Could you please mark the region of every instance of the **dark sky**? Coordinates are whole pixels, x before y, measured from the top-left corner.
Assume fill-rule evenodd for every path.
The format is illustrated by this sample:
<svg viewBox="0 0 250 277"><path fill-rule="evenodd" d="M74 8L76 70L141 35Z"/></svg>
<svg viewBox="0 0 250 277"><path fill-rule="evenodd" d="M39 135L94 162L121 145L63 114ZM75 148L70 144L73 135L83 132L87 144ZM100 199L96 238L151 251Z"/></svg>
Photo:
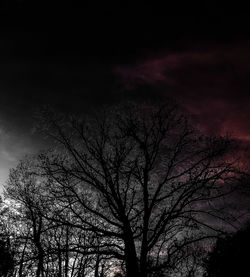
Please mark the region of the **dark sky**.
<svg viewBox="0 0 250 277"><path fill-rule="evenodd" d="M242 7L227 13L223 7L217 7L206 4L199 6L199 12L195 12L190 5L183 6L181 11L177 4L165 8L149 2L128 4L105 3L100 6L94 1L84 7L74 6L69 0L58 5L47 2L18 0L8 1L1 1L0 12L0 162L0 184L6 180L9 168L13 167L23 155L34 153L42 147L44 142L38 135L32 133L33 114L41 105L49 104L63 111L81 111L90 106L95 107L101 104L123 99L126 94L143 98L147 93L174 97L192 116L199 128L210 133L220 134L231 133L246 145L250 143L250 28L250 11ZM151 86L150 90L137 90L138 86Z"/></svg>

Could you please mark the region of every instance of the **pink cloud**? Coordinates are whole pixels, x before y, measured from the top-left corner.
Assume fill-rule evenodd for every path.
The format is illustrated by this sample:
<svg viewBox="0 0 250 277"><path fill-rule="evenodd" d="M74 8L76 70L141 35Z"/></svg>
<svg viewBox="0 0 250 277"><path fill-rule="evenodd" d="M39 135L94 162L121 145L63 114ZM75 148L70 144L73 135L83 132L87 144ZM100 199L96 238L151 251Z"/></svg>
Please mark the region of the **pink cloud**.
<svg viewBox="0 0 250 277"><path fill-rule="evenodd" d="M162 94L175 98L191 116L199 128L210 133L221 134L230 133L235 137L243 141L250 142L250 60L249 43L239 43L232 45L219 45L196 47L196 50L188 50L177 53L170 53L166 52L161 54L156 57L152 56L129 66L120 66L115 69L116 73L120 76L124 84L129 88L143 83L148 84L161 90Z"/></svg>

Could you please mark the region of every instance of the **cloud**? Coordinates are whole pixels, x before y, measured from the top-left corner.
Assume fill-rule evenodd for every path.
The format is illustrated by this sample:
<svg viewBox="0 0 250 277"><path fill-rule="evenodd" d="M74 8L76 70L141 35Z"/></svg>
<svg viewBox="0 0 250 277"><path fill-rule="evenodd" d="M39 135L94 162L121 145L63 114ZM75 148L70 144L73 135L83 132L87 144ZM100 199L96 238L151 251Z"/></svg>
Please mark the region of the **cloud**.
<svg viewBox="0 0 250 277"><path fill-rule="evenodd" d="M239 43L236 44L201 46L193 50L188 50L176 53L162 53L155 57L151 57L128 66L120 66L115 69L116 73L120 76L126 86L130 88L143 83L156 87L164 94L175 98L186 110L192 117L198 126L206 132L220 134L230 133L237 138L248 141L250 134L250 98L249 94L250 86L250 60L249 43Z"/></svg>

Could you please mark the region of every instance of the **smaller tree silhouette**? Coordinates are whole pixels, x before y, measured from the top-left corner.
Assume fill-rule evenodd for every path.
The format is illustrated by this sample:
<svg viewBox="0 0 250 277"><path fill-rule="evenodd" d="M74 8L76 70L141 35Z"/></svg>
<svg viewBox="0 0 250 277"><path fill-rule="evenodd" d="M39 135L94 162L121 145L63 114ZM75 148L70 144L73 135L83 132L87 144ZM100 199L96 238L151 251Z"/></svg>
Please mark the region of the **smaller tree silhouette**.
<svg viewBox="0 0 250 277"><path fill-rule="evenodd" d="M12 245L10 230L8 229L5 216L9 211L4 205L4 203L1 196L0 197L0 275L1 277L5 277L14 276L12 275L14 268L14 253Z"/></svg>
<svg viewBox="0 0 250 277"><path fill-rule="evenodd" d="M250 238L250 223L247 227L228 237L218 239L214 249L209 258L207 262L207 273L208 277L215 277L246 276L250 276L249 260Z"/></svg>
<svg viewBox="0 0 250 277"><path fill-rule="evenodd" d="M14 266L14 261L10 245L9 239L6 240L0 236L0 276L5 277L11 276Z"/></svg>

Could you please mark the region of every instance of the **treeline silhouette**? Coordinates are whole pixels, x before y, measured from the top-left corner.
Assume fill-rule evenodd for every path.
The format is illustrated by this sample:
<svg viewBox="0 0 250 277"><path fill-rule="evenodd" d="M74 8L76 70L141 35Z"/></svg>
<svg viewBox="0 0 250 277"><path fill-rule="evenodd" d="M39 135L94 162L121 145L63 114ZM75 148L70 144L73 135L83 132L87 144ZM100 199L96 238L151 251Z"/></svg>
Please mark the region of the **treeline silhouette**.
<svg viewBox="0 0 250 277"><path fill-rule="evenodd" d="M206 268L207 266L208 277L220 277L247 276L250 274L249 261L250 236L250 235L250 225L247 226L233 235L229 235L223 238L218 239L216 244L214 248L207 261Z"/></svg>
<svg viewBox="0 0 250 277"><path fill-rule="evenodd" d="M224 199L236 188L242 178L242 173L233 159L232 141L227 137L210 137L200 134L189 122L174 103L170 101L164 104L132 103L103 108L94 113L89 112L83 116L68 116L45 109L40 113L38 127L49 139L50 148L35 156L26 158L20 162L16 168L12 169L4 191L5 201L2 205L2 232L10 241L9 250L13 264L5 276L49 276L71 277L90 276L111 276L115 274L123 276L169 276L177 274L184 276L197 276L202 273L205 250L204 246L225 232L219 223L231 224L234 218L224 212L222 208Z"/></svg>

